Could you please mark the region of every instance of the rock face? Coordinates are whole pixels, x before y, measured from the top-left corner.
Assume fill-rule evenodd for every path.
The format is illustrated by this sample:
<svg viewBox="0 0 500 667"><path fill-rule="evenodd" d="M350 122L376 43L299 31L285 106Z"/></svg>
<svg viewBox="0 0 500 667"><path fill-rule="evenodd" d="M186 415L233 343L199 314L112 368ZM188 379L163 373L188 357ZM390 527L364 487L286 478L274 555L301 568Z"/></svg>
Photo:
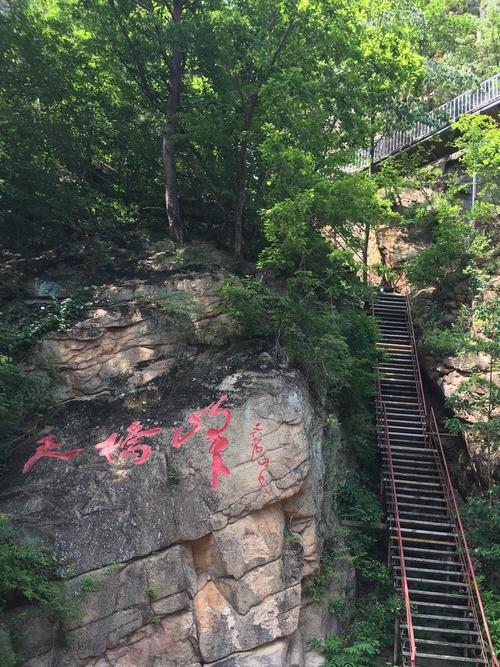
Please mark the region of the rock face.
<svg viewBox="0 0 500 667"><path fill-rule="evenodd" d="M325 451L325 421L299 372L276 360L257 343L228 344L228 318L222 313L220 289L228 270L220 266L166 266L156 255L144 261L142 275L99 288L95 304L78 323L65 332L49 335L30 358L29 368L46 368L55 379L60 408L47 426L24 448L0 496L0 512L9 514L14 528L22 538L39 538L66 561L68 593L77 601L78 613L69 628L73 641L66 645L59 643L43 613L22 606L9 612L5 623L21 637L21 650L29 667L184 667L200 665L223 667L303 667L322 663L308 647L307 640L338 631L338 620L309 600L304 581L318 569L324 537L336 521L324 490L328 470L335 466ZM337 596L350 597L355 589L352 568L344 563L335 584ZM327 435L336 447L340 444L339 429Z"/></svg>

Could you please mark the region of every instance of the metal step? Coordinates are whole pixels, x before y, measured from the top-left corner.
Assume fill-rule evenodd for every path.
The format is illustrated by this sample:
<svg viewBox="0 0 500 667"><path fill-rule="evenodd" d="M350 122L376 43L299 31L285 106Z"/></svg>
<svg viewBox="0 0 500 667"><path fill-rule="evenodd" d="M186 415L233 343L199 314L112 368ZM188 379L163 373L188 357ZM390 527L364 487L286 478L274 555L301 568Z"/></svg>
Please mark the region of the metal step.
<svg viewBox="0 0 500 667"><path fill-rule="evenodd" d="M395 456L391 457L393 468L402 470L400 471L414 470L418 470L424 473L432 473L436 468L434 462L426 460L422 461L405 460ZM389 458L386 452L384 451L382 465L387 466L389 465Z"/></svg>
<svg viewBox="0 0 500 667"><path fill-rule="evenodd" d="M414 453L420 448L413 447L409 447L401 445L396 445L391 443L391 452L394 450L406 451ZM424 448L421 448L422 455L426 456L430 459L431 457L434 461L434 454L432 450Z"/></svg>
<svg viewBox="0 0 500 667"><path fill-rule="evenodd" d="M438 640L422 639L419 638L417 641L419 645L420 644L436 645L442 647L466 648L470 650L481 650L479 645L465 643L455 642L450 642Z"/></svg>
<svg viewBox="0 0 500 667"><path fill-rule="evenodd" d="M410 507L418 511L428 509L432 509L443 512L447 512L446 505L442 506L434 505L427 505L429 504L422 505L411 503L409 503L399 500L397 504L401 507ZM416 497L415 498L420 500L420 498ZM443 501L437 501L440 502L445 502Z"/></svg>
<svg viewBox="0 0 500 667"><path fill-rule="evenodd" d="M413 630L418 631L425 631L431 633L454 634L458 634L464 636L471 636L475 635L478 636L479 632L475 630L455 629L443 628L439 627L417 626L413 625ZM400 627L403 629L407 629L408 625L401 625ZM417 639L418 642L422 641L421 639Z"/></svg>
<svg viewBox="0 0 500 667"><path fill-rule="evenodd" d="M471 613L468 604L464 605L450 604L448 603L444 604L435 602L431 602L423 600L417 600L413 602L417 606L422 606L436 608L441 608L447 610L451 609L454 610L460 610L464 612ZM431 593L431 595L435 595L438 597L442 596L447 598L447 594L435 594Z"/></svg>
<svg viewBox="0 0 500 667"><path fill-rule="evenodd" d="M428 535L434 537L446 537L450 539L454 537L454 533L450 532L438 531L432 531L424 530L409 528L401 528L401 533L406 533L410 535ZM389 530L395 530L395 527L391 526Z"/></svg>
<svg viewBox="0 0 500 667"><path fill-rule="evenodd" d="M442 597L448 599L450 598L467 600L468 599L467 595L463 594L455 593L443 592L427 591L423 591L416 589L409 589L410 596L424 596L436 598ZM419 604L419 601L415 601L416 604Z"/></svg>
<svg viewBox="0 0 500 667"><path fill-rule="evenodd" d="M420 487L424 486L427 487L433 487L439 489L443 488L441 482L424 482L408 480L404 479L404 480L400 479L396 476L395 480L397 484L396 483L397 488L403 489L410 486L411 487L415 486ZM384 477L384 481L390 481L390 478Z"/></svg>
<svg viewBox="0 0 500 667"><path fill-rule="evenodd" d="M428 509L447 511L447 506L443 490L422 489L422 494L416 495L417 491L416 489L402 489L397 487L398 495L398 501L399 505L413 508L424 511Z"/></svg>
<svg viewBox="0 0 500 667"><path fill-rule="evenodd" d="M455 554L458 559L458 556L454 550L443 550L415 547L410 545L406 546L404 544L405 557L407 557L405 552L410 551L420 553L429 553L434 555L437 554L447 556L455 556Z"/></svg>
<svg viewBox="0 0 500 667"><path fill-rule="evenodd" d="M406 572L421 572L435 574L459 577L463 577L463 572L461 571L452 572L445 570L441 570L426 568L414 567L406 564ZM401 570L400 566L395 566L393 570Z"/></svg>
<svg viewBox="0 0 500 667"><path fill-rule="evenodd" d="M394 472L396 481L400 480L404 481L408 478L415 478L425 480L437 480L436 484L439 486L442 486L441 481L438 475L436 473L435 475L416 472L403 472L402 470L408 470L405 468L401 469L400 467L394 466L395 474ZM388 467L387 465L383 467Z"/></svg>
<svg viewBox="0 0 500 667"><path fill-rule="evenodd" d="M407 415L402 414L394 415L388 415L386 412L386 418L388 425L400 425L403 427L423 430L423 422L419 416L410 417ZM385 423L381 418L379 422L383 425Z"/></svg>
<svg viewBox="0 0 500 667"><path fill-rule="evenodd" d="M426 653L417 650L416 656L419 658L428 658L434 660L443 660L461 662L466 662L473 663L478 666L487 664L482 658L473 658L454 656ZM402 656L410 656L410 653L406 651L402 651Z"/></svg>
<svg viewBox="0 0 500 667"><path fill-rule="evenodd" d="M429 500L433 502L441 502L445 503L445 498L441 499L436 497L438 495L444 495L441 491L433 494L426 491L426 496L416 496L402 492L398 494L398 502L401 502L401 500L409 499L413 499L422 501Z"/></svg>
<svg viewBox="0 0 500 667"><path fill-rule="evenodd" d="M409 561L414 562L426 564L432 564L445 565L452 566L458 568L462 571L462 567L460 563L455 561L447 560L449 561L438 559L432 559L416 557L405 555L405 562ZM399 556L400 555L396 554L393 556L393 560L399 560Z"/></svg>
<svg viewBox="0 0 500 667"><path fill-rule="evenodd" d="M392 433L401 433L407 436L414 437L416 436L424 438L425 437L424 430L421 424L413 425L407 425L401 420L394 421L388 420L387 428L389 435ZM385 429L380 429L379 432L383 433Z"/></svg>
<svg viewBox="0 0 500 667"><path fill-rule="evenodd" d="M426 614L412 613L412 618L420 618L428 620L445 621L453 622L458 623L470 624L475 622L472 617L466 618L455 616L449 616Z"/></svg>
<svg viewBox="0 0 500 667"><path fill-rule="evenodd" d="M422 434L414 434L396 431L389 429L388 433L391 439L393 439L398 442L406 443L423 444L425 441L425 436Z"/></svg>
<svg viewBox="0 0 500 667"><path fill-rule="evenodd" d="M418 520L422 519L424 520L428 519L432 524L432 522L440 519L446 522L446 525L452 525L450 521L447 513L443 510L435 513L437 514L432 514L420 512L413 510L402 510L398 502L399 512L400 516L403 517L403 515L410 515L414 516ZM406 520L411 520L410 518Z"/></svg>
<svg viewBox="0 0 500 667"><path fill-rule="evenodd" d="M397 462L411 465L421 465L430 466L438 469L436 464L434 460L423 459L419 457L413 458L407 456L397 455L396 454L391 457L393 462Z"/></svg>
<svg viewBox="0 0 500 667"><path fill-rule="evenodd" d="M442 527L451 528L452 524L449 522L436 522L424 520L414 519L400 519L400 523L404 523L408 524L409 523L415 525L433 527L437 527L435 526Z"/></svg>
<svg viewBox="0 0 500 667"><path fill-rule="evenodd" d="M417 417L424 419L419 406L418 402L413 399L411 403L398 401L390 401L386 399L384 402L385 406L385 414L387 415ZM377 407L377 413L383 412Z"/></svg>
<svg viewBox="0 0 500 667"><path fill-rule="evenodd" d="M414 583L430 585L440 585L453 587L460 588L467 588L467 584L465 582L445 581L438 579L432 579L413 577L407 577L407 581ZM395 576L397 582L401 577Z"/></svg>

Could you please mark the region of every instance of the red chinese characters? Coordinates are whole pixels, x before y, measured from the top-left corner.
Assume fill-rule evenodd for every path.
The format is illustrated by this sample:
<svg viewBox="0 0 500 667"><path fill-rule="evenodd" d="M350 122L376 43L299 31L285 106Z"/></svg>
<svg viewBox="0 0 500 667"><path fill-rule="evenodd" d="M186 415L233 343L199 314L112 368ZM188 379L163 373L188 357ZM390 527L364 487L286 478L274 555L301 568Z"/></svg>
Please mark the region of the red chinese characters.
<svg viewBox="0 0 500 667"><path fill-rule="evenodd" d="M224 424L219 428L208 428L205 435L211 442L208 451L212 455L211 470L211 484L213 489L217 491L219 487L219 480L220 476L230 476L231 473L229 469L224 463L222 456L222 452L228 448L229 444L228 439L221 435L229 426L231 422L231 413L229 408L219 407L229 398L224 394L218 401L212 403L203 409L188 416L187 420L193 427L183 435L181 426L175 432L173 436L172 444L174 448L178 448L186 442L196 433L205 427L201 418L205 415L213 417L220 415L224 416Z"/></svg>
<svg viewBox="0 0 500 667"><path fill-rule="evenodd" d="M116 449L122 449L119 455L119 459L123 459L129 456L137 455L132 462L135 464L143 464L148 460L151 453L151 447L141 441L143 438L160 434L161 428L156 428L144 430L140 421L134 421L127 429L127 435L117 440L117 433L113 433L105 440L94 446L99 450L99 454L111 462L113 459L113 454Z"/></svg>
<svg viewBox="0 0 500 667"><path fill-rule="evenodd" d="M260 425L260 423L256 423L255 427L251 430L252 444L252 460L255 460L259 455L263 453L264 449L262 442L262 431Z"/></svg>
<svg viewBox="0 0 500 667"><path fill-rule="evenodd" d="M270 461L264 454L264 447L262 441L262 430L259 423L257 423L251 432L252 444L252 452L251 461L256 460L261 469L257 478L261 487L263 494L269 496L273 494L268 479L269 474L268 469Z"/></svg>
<svg viewBox="0 0 500 667"><path fill-rule="evenodd" d="M37 461L44 457L55 458L65 460L69 460L84 450L82 449L76 449L66 453L58 451L63 445L63 443L56 443L55 440L56 436L52 434L37 441L40 445L36 450L34 455L27 461L22 470L22 474L26 474Z"/></svg>

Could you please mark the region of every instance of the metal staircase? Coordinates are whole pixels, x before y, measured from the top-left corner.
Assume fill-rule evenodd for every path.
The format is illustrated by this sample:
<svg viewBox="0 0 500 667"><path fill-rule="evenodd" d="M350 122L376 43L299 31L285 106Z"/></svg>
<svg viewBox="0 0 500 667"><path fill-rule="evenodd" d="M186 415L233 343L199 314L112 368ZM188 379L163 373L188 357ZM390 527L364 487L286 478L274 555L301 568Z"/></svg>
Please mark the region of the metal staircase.
<svg viewBox="0 0 500 667"><path fill-rule="evenodd" d="M377 428L383 463L383 474L390 532L389 557L396 589L401 592L405 603L404 618L400 625L400 654L402 667L500 667L494 651L475 576L434 414L426 408L409 305L407 297L392 291L382 291L373 307L373 314L379 322L381 359L377 375Z"/></svg>

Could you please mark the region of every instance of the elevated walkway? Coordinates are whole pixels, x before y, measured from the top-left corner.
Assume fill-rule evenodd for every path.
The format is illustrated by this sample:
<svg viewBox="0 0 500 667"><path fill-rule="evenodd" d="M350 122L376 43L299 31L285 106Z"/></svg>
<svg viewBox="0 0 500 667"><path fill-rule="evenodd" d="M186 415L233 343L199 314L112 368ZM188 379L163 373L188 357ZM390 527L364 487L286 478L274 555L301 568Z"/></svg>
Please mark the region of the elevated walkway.
<svg viewBox="0 0 500 667"><path fill-rule="evenodd" d="M377 140L375 144L373 158L373 166L377 165L385 159L402 151L410 151L423 144L430 142L450 130L451 124L464 114L483 113L496 113L500 107L500 72L482 82L476 89L468 90L444 104L427 113L424 119L416 123L411 129L396 131L389 136L384 136ZM370 150L361 148L357 153L353 162L345 167L346 172L355 172L367 169L370 163Z"/></svg>

